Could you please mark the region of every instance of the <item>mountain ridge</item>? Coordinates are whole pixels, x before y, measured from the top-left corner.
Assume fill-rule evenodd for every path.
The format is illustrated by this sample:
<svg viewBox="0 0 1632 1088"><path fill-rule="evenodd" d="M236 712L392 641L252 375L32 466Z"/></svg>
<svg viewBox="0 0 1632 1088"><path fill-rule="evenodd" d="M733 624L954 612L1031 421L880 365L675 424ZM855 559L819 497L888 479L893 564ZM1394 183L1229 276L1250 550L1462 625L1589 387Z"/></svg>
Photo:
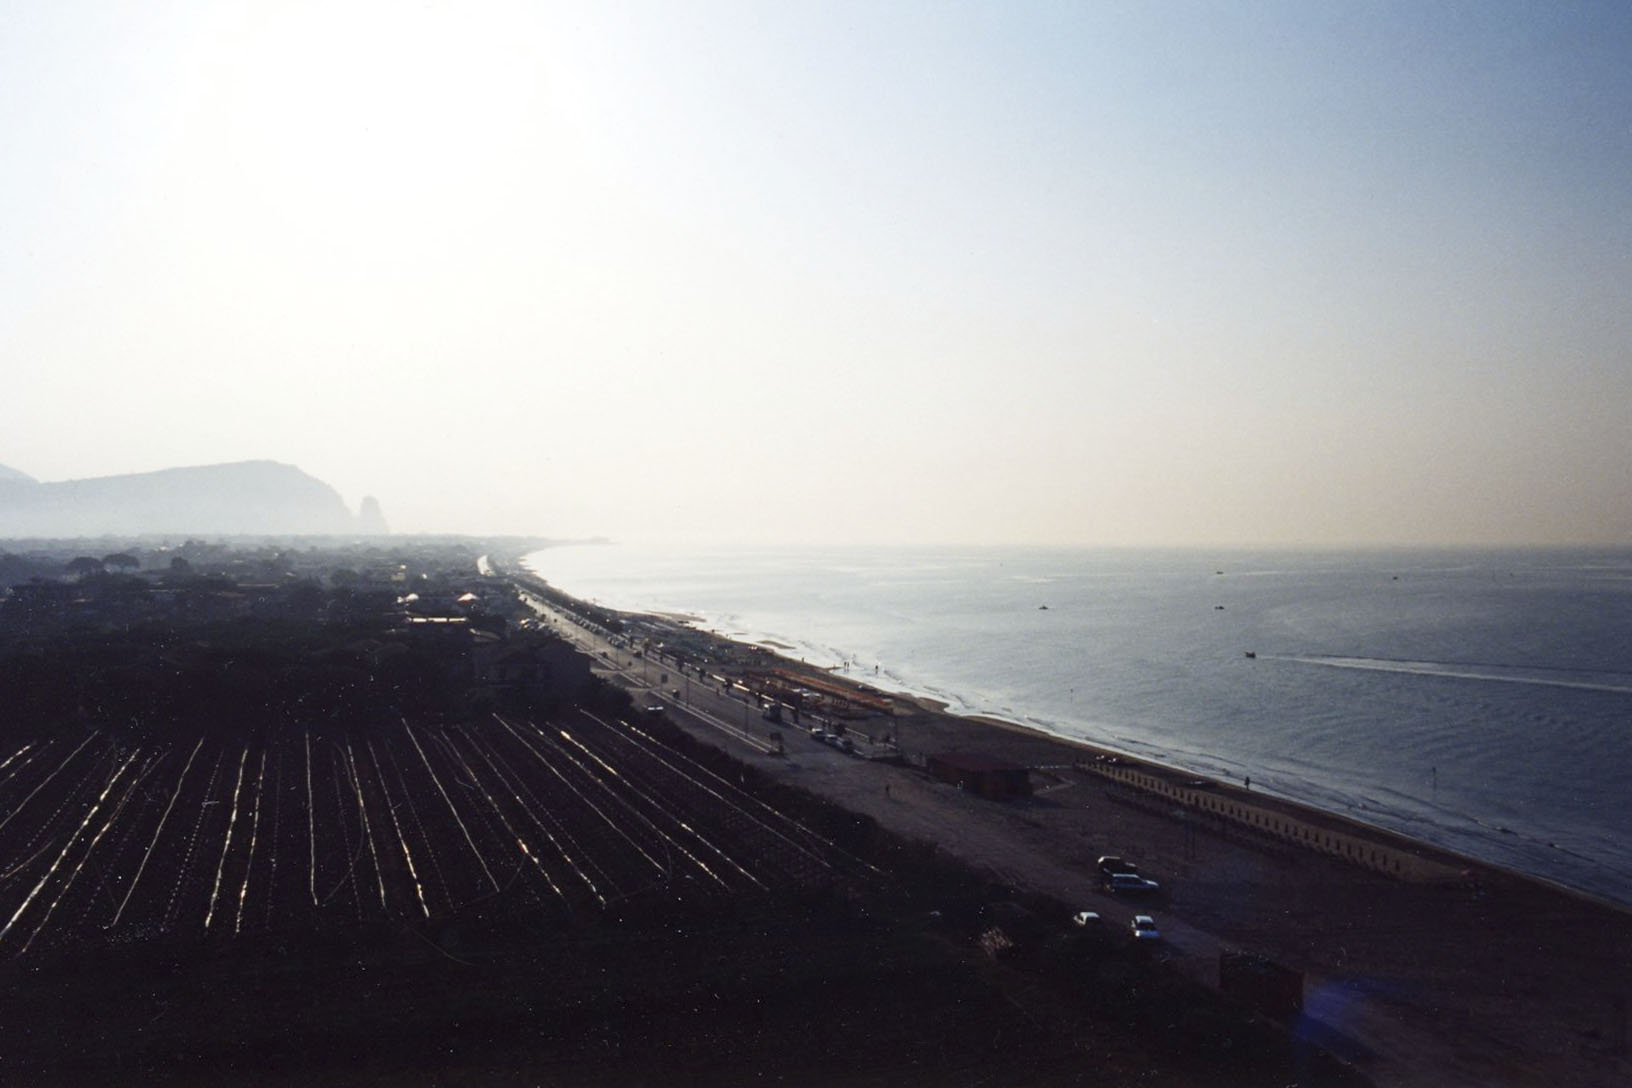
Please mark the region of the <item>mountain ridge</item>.
<svg viewBox="0 0 1632 1088"><path fill-rule="evenodd" d="M155 534L314 535L377 534L385 530L375 502L365 520L349 509L333 487L290 464L260 459L55 482L40 482L17 470L0 464L0 536L33 538Z"/></svg>

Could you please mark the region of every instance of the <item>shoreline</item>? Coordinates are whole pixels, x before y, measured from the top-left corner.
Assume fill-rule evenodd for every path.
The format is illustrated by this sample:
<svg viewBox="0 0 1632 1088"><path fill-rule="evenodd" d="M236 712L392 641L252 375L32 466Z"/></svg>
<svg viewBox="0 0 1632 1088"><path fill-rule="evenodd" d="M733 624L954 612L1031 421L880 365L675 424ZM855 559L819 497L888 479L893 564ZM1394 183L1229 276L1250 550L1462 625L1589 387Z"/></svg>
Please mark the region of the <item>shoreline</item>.
<svg viewBox="0 0 1632 1088"><path fill-rule="evenodd" d="M694 613L669 609L652 611L619 609L582 599L551 586L551 590L587 609L643 620L682 638L703 638L741 650L772 655L783 669L820 677L872 697L880 697L915 707L920 714L940 716L1048 741L1096 755L1103 754L1141 763L1162 774L1206 778L1225 788L1241 789L1241 783L1212 769L1196 769L1111 743L1074 736L1033 723L980 710L962 711L948 698L902 683L899 687L878 684L845 671L850 659L828 666L792 656L801 648L778 638L725 634L704 625L707 619ZM1346 824L1365 837L1412 844L1419 853L1438 855L1463 869L1482 868L1510 879L1526 880L1623 913L1632 913L1632 894L1619 896L1525 869L1515 862L1499 860L1423 836L1402 825L1412 823L1410 814L1402 814L1391 824L1345 809L1321 804L1319 800L1260 789L1251 792L1254 802L1273 802L1291 816L1302 816L1313 822ZM1460 833L1479 842L1485 841L1472 828L1511 834L1505 827L1493 826L1467 816L1473 825ZM507 566L549 586L548 581L515 555L506 558ZM1495 853L1500 853L1500 839L1486 835ZM1554 845L1537 835L1531 842ZM1581 858L1589 864L1603 866L1602 862Z"/></svg>
<svg viewBox="0 0 1632 1088"><path fill-rule="evenodd" d="M1232 781L1196 772L1113 747L1054 733L1018 722L986 714L960 714L942 701L915 693L895 692L831 673L832 679L863 691L907 702L921 714L962 721L1030 740L1057 744L1090 757L1082 763L1091 764L1095 758L1114 758L1121 773L1097 771L1150 795L1185 801L1184 811L1198 812L1194 798L1204 791L1207 795L1228 797L1241 815L1235 818L1240 827L1293 846L1301 846L1345 860L1341 851L1317 850L1295 832L1306 829L1341 834L1426 861L1419 869L1423 880L1478 885L1481 871L1506 881L1527 882L1632 919L1632 905L1535 874L1480 858L1344 813L1336 812L1274 793L1254 791ZM1291 827L1277 832L1252 821L1253 811L1278 813ZM782 659L785 668L809 668L803 664ZM1142 785L1128 780L1136 775L1147 780ZM1381 865L1369 865L1378 872L1389 872Z"/></svg>
<svg viewBox="0 0 1632 1088"><path fill-rule="evenodd" d="M1058 733L987 713L959 713L946 701L916 690L877 686L829 667L786 656L797 647L773 640L745 641L699 626L696 615L673 612L626 611L589 602L556 588L521 562L519 556L508 559L506 566L549 588L552 593L586 611L608 613L664 630L674 642L700 638L722 648L719 658L738 653L761 654L773 658L779 668L843 686L868 699L880 699L912 708L905 717L933 720L953 746L1009 758L999 751L1053 746L1088 758L1073 763L1091 764L1108 757L1154 781L1142 787L1124 779L1123 784L1146 793L1180 800L1177 782L1206 780L1208 793L1229 797L1240 815L1240 828L1293 846L1349 860L1340 847L1324 850L1310 846L1311 839L1295 832L1340 836L1419 860L1418 872L1436 871L1439 882L1480 882L1478 873L1489 874L1484 881L1525 882L1632 919L1632 904L1507 865L1485 859L1350 814L1241 784L1112 746ZM1262 812L1275 812L1290 829L1276 832L1249 817ZM926 722L918 721L908 728L923 731ZM947 728L952 723L966 723L967 728ZM1194 796L1195 788L1181 792Z"/></svg>
<svg viewBox="0 0 1632 1088"><path fill-rule="evenodd" d="M1232 782L1114 748L1051 733L1027 725L987 715L962 715L933 699L911 697L923 713L943 715L984 725L993 729L1038 736L1095 756L1113 756L1130 766L1165 780L1180 779L1207 780L1207 789L1229 792L1237 802L1264 809L1273 809L1310 826L1349 830L1366 839L1374 839L1457 870L1459 875L1487 871L1506 880L1528 882L1632 919L1632 903L1627 903L1533 873L1467 854L1346 813L1333 811L1275 793L1248 790ZM1289 836L1277 836L1290 845L1301 845ZM1153 794L1165 791L1146 789Z"/></svg>
<svg viewBox="0 0 1632 1088"><path fill-rule="evenodd" d="M844 719L859 739L894 734L893 758L850 757L805 738L807 717L767 747L747 683L713 683L728 676L803 675L877 698L878 688L711 633L579 601L530 573L511 580L543 598L562 632L640 699L660 701L685 730L788 784L817 794L910 839L918 839L1013 888L1037 890L1125 925L1130 910L1154 910L1170 940L1163 955L1194 979L1218 987L1220 954L1232 949L1266 957L1303 975L1309 1030L1327 1039L1381 1087L1430 1083L1462 1088L1495 1084L1559 1088L1625 1083L1632 1021L1626 1014L1632 969L1632 913L1627 906L1318 808L1006 721L950 714L929 701L890 693L888 711ZM924 753L977 752L1029 770L1033 794L995 802L926 774ZM1157 901L1148 905L1103 894L1093 860L1104 853L1128 856L1162 885ZM691 677L691 691L673 689L678 675ZM605 634L614 634L627 649L609 649ZM669 674L666 682L651 684L653 667ZM637 645L662 656L635 658Z"/></svg>
<svg viewBox="0 0 1632 1088"><path fill-rule="evenodd" d="M996 730L1043 739L1096 756L1112 756L1129 763L1141 765L1161 777L1206 779L1216 788L1234 791L1258 805L1273 807L1312 824L1330 824L1351 828L1362 836L1405 845L1414 853L1441 858L1445 863L1467 870L1485 870L1509 880L1527 881L1632 918L1632 898L1620 899L1513 865L1475 855L1345 811L1323 807L1310 801L1262 789L1249 791L1236 781L1107 744L1061 734L1024 722L980 712L963 713L951 708L950 703L917 692L878 688L850 677L834 675L835 680L917 706L921 713L970 722ZM794 667L805 666L784 661Z"/></svg>

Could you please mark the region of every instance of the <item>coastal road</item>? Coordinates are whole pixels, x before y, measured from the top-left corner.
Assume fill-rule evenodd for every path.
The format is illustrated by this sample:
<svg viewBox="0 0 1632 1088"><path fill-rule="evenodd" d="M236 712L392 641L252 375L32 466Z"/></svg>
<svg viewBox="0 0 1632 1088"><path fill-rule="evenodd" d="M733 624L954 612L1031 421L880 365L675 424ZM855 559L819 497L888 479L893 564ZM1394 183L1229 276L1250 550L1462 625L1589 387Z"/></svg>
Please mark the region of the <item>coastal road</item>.
<svg viewBox="0 0 1632 1088"><path fill-rule="evenodd" d="M1170 900L1124 901L1101 892L1088 847L1061 846L1023 806L996 805L899 767L849 756L816 741L795 725L774 726L760 719L757 707L692 675L689 680L662 656L637 658L536 596L523 596L547 625L602 663L600 671L634 692L638 706L661 703L677 724L772 774L873 818L896 834L933 843L1008 885L1045 892L1079 909L1099 912L1103 925L1125 931L1134 913L1154 914L1164 937L1152 954L1207 985L1217 988L1219 953L1241 945L1189 923L1168 909ZM1386 990L1311 973L1306 974L1306 1014L1298 1033L1352 1061L1381 1086L1437 1085L1446 1088L1476 1088L1494 1083L1545 1084L1546 1078L1492 1080L1490 1061L1480 1061L1478 1042L1447 1042L1441 1023L1422 1017L1416 1007L1386 996ZM1100 804L1095 787L1066 780L1048 794L1048 804L1058 809ZM769 739L772 731L782 734L781 749Z"/></svg>
<svg viewBox="0 0 1632 1088"><path fill-rule="evenodd" d="M543 622L589 655L598 663L597 671L633 693L638 707L660 705L672 714L683 715L717 733L716 741L724 741L728 750L760 756L777 755L807 734L805 730L794 724L774 724L763 720L757 703L745 693L727 690L716 680L696 674L695 670L683 671L679 663L656 652L637 654L616 645L606 636L581 625L577 620L530 593L523 597ZM835 751L829 750L836 760L848 759Z"/></svg>
<svg viewBox="0 0 1632 1088"><path fill-rule="evenodd" d="M764 723L755 704L712 683L678 673L676 663L659 655L637 657L543 600L528 594L528 602L543 621L601 664L597 671L630 690L640 708L660 703L681 726L703 726L719 744L741 756L756 757L755 764L874 817L897 833L942 844L1008 885L1047 889L1081 909L1099 912L1105 925L1127 928L1136 913L1160 913L1160 903L1129 901L1104 894L1093 869L1016 849L1009 830L991 820L992 806L900 768L848 755L810 737L804 727ZM1217 956L1222 942L1176 919L1162 918L1163 942L1157 954L1186 966L1190 973L1215 985ZM973 801L949 810L945 800ZM783 738L780 746L768 739L773 733Z"/></svg>

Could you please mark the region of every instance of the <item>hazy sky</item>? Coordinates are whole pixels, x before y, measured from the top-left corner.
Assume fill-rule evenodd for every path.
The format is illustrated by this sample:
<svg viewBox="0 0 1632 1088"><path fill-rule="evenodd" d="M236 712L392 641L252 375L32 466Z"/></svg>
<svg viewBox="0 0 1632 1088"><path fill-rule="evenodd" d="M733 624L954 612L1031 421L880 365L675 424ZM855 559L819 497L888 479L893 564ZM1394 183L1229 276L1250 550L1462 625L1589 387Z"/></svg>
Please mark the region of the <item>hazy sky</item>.
<svg viewBox="0 0 1632 1088"><path fill-rule="evenodd" d="M1622 3L939 3L661 2L81 3L0 3L0 397L0 462L48 481L262 457L296 464L356 500L375 493L395 529L690 539L1134 544L1632 542L1632 6Z"/></svg>

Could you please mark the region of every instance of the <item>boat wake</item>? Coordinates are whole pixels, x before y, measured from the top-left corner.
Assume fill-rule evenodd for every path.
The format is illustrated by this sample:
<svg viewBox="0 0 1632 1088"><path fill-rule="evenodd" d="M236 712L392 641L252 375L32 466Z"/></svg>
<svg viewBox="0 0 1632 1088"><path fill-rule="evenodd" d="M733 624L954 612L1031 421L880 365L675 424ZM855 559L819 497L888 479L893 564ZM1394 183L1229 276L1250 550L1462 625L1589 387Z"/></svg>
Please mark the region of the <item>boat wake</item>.
<svg viewBox="0 0 1632 1088"><path fill-rule="evenodd" d="M1321 666L1445 678L1531 685L1626 694L1632 694L1632 677L1624 673L1609 673L1541 667L1425 661L1320 655L1260 655L1278 660Z"/></svg>

